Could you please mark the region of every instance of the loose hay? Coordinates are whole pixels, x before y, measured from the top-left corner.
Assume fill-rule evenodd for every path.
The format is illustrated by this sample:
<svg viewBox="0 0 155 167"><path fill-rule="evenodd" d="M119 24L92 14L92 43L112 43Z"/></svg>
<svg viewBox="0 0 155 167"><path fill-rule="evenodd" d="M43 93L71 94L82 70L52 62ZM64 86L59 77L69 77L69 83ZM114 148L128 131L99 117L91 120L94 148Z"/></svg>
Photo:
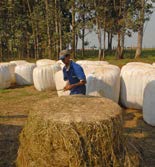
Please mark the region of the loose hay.
<svg viewBox="0 0 155 167"><path fill-rule="evenodd" d="M98 167L127 166L138 166L139 161L137 160L133 162L133 158L129 155L135 155L134 151L129 153L127 148L124 144L121 108L116 104L110 100L103 98L99 98L83 96L69 96L67 97L54 98L38 102L30 113L27 124L20 135L20 147L18 152L17 165L19 167Z"/></svg>

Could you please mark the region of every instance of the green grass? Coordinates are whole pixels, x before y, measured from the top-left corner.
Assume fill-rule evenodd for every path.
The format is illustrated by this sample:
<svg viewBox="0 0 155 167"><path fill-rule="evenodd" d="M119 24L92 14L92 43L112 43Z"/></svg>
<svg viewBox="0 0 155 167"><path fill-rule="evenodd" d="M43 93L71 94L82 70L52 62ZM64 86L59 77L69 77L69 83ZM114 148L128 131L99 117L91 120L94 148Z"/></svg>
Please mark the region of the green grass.
<svg viewBox="0 0 155 167"><path fill-rule="evenodd" d="M121 67L127 63L130 62L143 62L153 64L151 63L155 62L155 49L145 49L142 51L142 55L141 58L137 58L137 59L134 58L135 54L135 50L131 50L129 49L124 51L124 58L119 60L117 59L116 58L115 53L114 51L110 52L106 52L106 57L105 55L104 61L108 61L111 64L117 65L117 66ZM90 60L94 61L98 60L98 50L95 50L91 51L85 51L84 57L82 57L82 55L81 51L79 51L77 52L77 56L76 60Z"/></svg>
<svg viewBox="0 0 155 167"><path fill-rule="evenodd" d="M115 51L111 51L111 52L106 51L106 55L104 59L104 61L108 61L110 63L118 66L121 67L125 64L129 62L137 61L138 62L143 62L153 64L151 63L155 62L155 48L151 49L143 49L141 58L136 59L134 58L135 54L135 50L133 49L126 49L124 52L124 59L118 60L115 55ZM82 55L82 51L80 50L77 51L77 56L75 60L75 61L80 60L90 60L94 61L98 60L98 50L85 50L84 55L83 57ZM22 58L23 59L28 60L26 61L35 63L36 61L35 59L31 58L30 59ZM9 61L13 59L7 59L4 61ZM18 60L18 57L15 57L14 60ZM46 58L48 57L44 57L42 58Z"/></svg>
<svg viewBox="0 0 155 167"><path fill-rule="evenodd" d="M8 89L0 89L0 94L3 93L1 94L8 93L12 90Z"/></svg>

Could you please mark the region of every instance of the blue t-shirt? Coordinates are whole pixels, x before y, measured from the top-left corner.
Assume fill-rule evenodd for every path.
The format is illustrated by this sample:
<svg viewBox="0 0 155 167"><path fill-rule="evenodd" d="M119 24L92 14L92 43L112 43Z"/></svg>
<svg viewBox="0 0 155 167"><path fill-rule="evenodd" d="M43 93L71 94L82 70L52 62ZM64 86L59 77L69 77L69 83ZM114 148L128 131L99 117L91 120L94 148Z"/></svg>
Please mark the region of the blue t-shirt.
<svg viewBox="0 0 155 167"><path fill-rule="evenodd" d="M65 66L63 69L63 73L65 82L67 80L69 80L70 85L71 84L75 84L79 82L81 81L79 80L86 80L86 77L84 73L83 69L80 65L75 63L76 62L70 61L70 66L68 70L67 70ZM86 86L84 85L80 86L78 86L72 89L71 90L70 94L85 94L86 92Z"/></svg>

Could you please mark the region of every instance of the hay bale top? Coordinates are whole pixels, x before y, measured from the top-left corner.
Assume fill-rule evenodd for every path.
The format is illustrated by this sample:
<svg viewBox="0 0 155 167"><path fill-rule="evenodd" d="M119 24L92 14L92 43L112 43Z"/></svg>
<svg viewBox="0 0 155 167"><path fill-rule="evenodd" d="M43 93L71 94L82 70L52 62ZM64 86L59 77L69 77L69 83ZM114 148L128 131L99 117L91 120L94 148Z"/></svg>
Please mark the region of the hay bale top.
<svg viewBox="0 0 155 167"><path fill-rule="evenodd" d="M59 122L64 124L65 123L67 124L73 122L81 123L84 122L95 122L112 119L113 118L119 116L121 113L121 109L117 104L110 100L105 98L86 96L70 96L66 97L55 97L47 100L41 101L36 105L35 105L34 109L32 113L34 117L38 117L44 120L49 120L53 122Z"/></svg>

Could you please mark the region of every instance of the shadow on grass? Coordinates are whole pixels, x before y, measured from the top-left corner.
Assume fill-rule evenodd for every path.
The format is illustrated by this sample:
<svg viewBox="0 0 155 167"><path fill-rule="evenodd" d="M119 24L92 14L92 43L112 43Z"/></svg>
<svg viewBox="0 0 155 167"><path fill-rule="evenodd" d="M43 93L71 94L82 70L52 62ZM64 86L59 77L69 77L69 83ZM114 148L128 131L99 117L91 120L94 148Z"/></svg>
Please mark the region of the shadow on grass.
<svg viewBox="0 0 155 167"><path fill-rule="evenodd" d="M17 153L19 145L18 137L23 127L21 126L14 125L10 125L0 124L0 167L15 167L16 165L15 166L15 162L17 155Z"/></svg>
<svg viewBox="0 0 155 167"><path fill-rule="evenodd" d="M150 126L143 121L142 115L142 111L126 109L125 111L124 109L124 132L126 136L131 138L135 143L137 145L135 145L139 150L141 154L144 161L144 162L143 166L150 167L154 167L155 165L155 127Z"/></svg>
<svg viewBox="0 0 155 167"><path fill-rule="evenodd" d="M8 116L4 115L6 116L0 116L0 119L12 119L23 118L27 118L29 116L23 115L6 115Z"/></svg>

